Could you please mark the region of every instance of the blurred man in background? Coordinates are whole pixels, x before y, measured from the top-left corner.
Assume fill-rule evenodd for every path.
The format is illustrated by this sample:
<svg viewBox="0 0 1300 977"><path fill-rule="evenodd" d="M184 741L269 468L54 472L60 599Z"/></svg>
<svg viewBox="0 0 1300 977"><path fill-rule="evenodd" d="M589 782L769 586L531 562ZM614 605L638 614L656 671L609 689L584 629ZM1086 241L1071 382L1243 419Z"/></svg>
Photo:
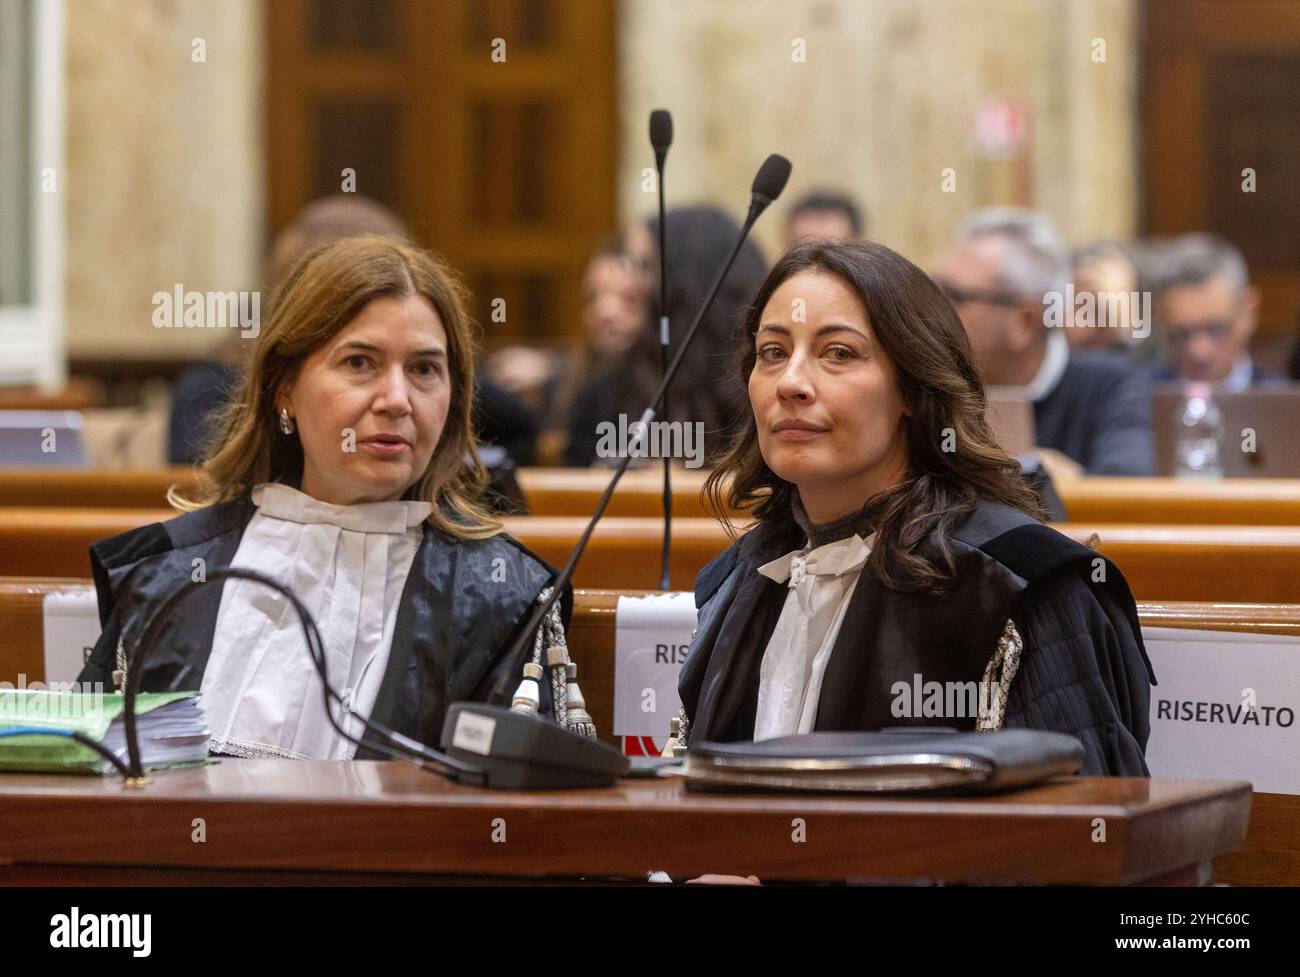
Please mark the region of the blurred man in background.
<svg viewBox="0 0 1300 977"><path fill-rule="evenodd" d="M1053 223L1045 215L1011 208L992 208L972 213L959 228L954 244L942 261L935 278L951 299L968 333L979 369L987 385L1023 387L1032 403L1038 447L1059 451L1088 474L1151 475L1154 468L1148 385L1142 375L1119 356L1102 351L1071 352L1063 329L1048 325L1047 306L1061 301L1068 274L1067 254Z"/></svg>
<svg viewBox="0 0 1300 977"><path fill-rule="evenodd" d="M1154 364L1152 377L1156 382L1199 381L1214 383L1227 392L1241 392L1253 386L1283 381L1282 375L1254 364L1248 346L1257 326L1260 300L1258 289L1249 285L1246 264L1240 252L1225 240L1211 234L1190 234L1176 238L1157 253L1153 271L1154 305L1157 332L1166 358Z"/></svg>
<svg viewBox="0 0 1300 977"><path fill-rule="evenodd" d="M786 228L786 247L813 240L845 241L861 240L865 232L865 224L859 207L848 195L820 190L804 195L789 211Z"/></svg>
<svg viewBox="0 0 1300 977"><path fill-rule="evenodd" d="M1133 352L1133 342L1146 338L1142 332L1134 335L1135 318L1142 311L1133 304L1139 290L1137 266L1125 249L1116 242L1102 239L1076 249L1071 256L1075 295L1087 293L1096 298L1088 316L1077 315L1074 325L1065 332L1072 351L1089 349Z"/></svg>

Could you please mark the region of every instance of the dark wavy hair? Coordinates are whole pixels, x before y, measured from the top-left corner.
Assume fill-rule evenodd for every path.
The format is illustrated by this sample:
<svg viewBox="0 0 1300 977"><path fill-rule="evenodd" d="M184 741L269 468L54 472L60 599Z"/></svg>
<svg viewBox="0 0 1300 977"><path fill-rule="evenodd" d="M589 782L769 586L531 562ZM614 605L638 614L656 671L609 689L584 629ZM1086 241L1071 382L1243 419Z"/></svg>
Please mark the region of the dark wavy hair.
<svg viewBox="0 0 1300 977"><path fill-rule="evenodd" d="M903 418L909 461L903 482L876 497L880 515L877 540L867 566L884 585L893 589L942 591L955 570L950 533L981 499L1004 503L1040 520L1044 518L1040 502L1024 482L1019 463L997 445L985 417L986 401L967 338L957 314L938 286L917 266L885 246L873 242L833 243L812 242L794 247L779 259L754 297L739 332L736 356L741 382L746 385L756 361L755 338L764 308L779 285L802 271L819 271L835 275L855 292L867 313L874 336L893 361L900 393L912 416ZM745 511L761 522L789 522L795 486L774 474L760 453L753 409L745 412L738 431L706 480L704 494L733 539L737 532L726 512Z"/></svg>

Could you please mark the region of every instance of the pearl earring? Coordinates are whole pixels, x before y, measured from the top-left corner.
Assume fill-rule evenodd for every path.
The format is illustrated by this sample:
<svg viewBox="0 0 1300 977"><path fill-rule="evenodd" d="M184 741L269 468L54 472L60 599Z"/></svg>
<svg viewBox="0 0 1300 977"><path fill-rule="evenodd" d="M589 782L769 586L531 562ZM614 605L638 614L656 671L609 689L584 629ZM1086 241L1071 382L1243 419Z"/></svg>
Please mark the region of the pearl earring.
<svg viewBox="0 0 1300 977"><path fill-rule="evenodd" d="M294 422L290 417L286 408L282 408L280 412L280 418L279 423L281 431L286 435L292 435L296 429Z"/></svg>

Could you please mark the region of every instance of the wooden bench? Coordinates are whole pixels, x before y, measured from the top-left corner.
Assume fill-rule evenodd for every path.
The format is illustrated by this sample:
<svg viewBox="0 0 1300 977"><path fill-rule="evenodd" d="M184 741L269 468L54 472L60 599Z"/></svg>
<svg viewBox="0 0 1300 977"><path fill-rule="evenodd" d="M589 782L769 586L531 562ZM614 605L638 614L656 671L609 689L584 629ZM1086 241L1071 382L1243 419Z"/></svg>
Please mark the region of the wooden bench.
<svg viewBox="0 0 1300 977"><path fill-rule="evenodd" d="M1091 523L1193 524L1214 525L1300 525L1300 479L1238 479L1206 480L1163 478L1086 477L1057 484L1070 522ZM591 515L611 475L606 470L525 468L519 471L519 481L532 515ZM662 470L643 469L627 473L619 483L608 509L608 515L658 518L662 512ZM706 517L712 515L700 496L706 472L675 469L672 476L674 517Z"/></svg>
<svg viewBox="0 0 1300 977"><path fill-rule="evenodd" d="M1212 480L1156 478L1086 477L1057 485L1071 522L1088 523L1114 523L1300 526L1300 479L1232 479Z"/></svg>
<svg viewBox="0 0 1300 977"><path fill-rule="evenodd" d="M1060 483L1058 487L1072 523L1125 523L1191 525L1258 525L1300 526L1300 479L1258 479L1191 480L1168 478L1087 477ZM190 467L132 471L78 471L35 469L0 469L0 506L99 508L165 508L167 489L174 484L185 492L194 489L198 472ZM524 468L517 475L533 516L590 516L606 486L610 473L604 470ZM627 472L617 488L607 512L609 516L659 518L662 510L662 473L658 468ZM712 516L700 494L705 478L704 470L673 470L673 509L675 518L706 518Z"/></svg>
<svg viewBox="0 0 1300 977"><path fill-rule="evenodd" d="M1101 551L1122 569L1138 600L1256 603L1300 603L1300 527L1158 526L1067 523L1055 527L1082 543L1097 535ZM30 508L0 508L0 576L86 577L90 574L88 547L92 542L175 515L171 510L124 509ZM658 585L662 524L659 519L611 517L599 523L574 580L577 587L652 588ZM731 543L717 521L698 517L674 520L672 578L675 589L692 589L698 571ZM505 519L507 530L543 559L561 566L586 523L585 518L524 516Z"/></svg>
<svg viewBox="0 0 1300 977"><path fill-rule="evenodd" d="M175 485L183 492L192 491L197 479L195 468L178 466L162 469L115 471L32 469L0 469L0 506L99 508L123 509L128 508L160 509L167 506L166 496L168 488Z"/></svg>
<svg viewBox="0 0 1300 977"><path fill-rule="evenodd" d="M1222 880L1237 884L1300 884L1300 796L1256 793L1245 847L1219 860L1215 867ZM613 731L615 625L618 597L640 594L607 590L578 591L568 635L570 651L577 665L586 700L602 738L614 743ZM0 578L0 659L0 681L15 682L21 674L28 684L45 681L44 655L43 604L46 594L88 589L90 580ZM1142 627L1165 627L1300 636L1300 606L1172 603L1140 603L1139 611Z"/></svg>

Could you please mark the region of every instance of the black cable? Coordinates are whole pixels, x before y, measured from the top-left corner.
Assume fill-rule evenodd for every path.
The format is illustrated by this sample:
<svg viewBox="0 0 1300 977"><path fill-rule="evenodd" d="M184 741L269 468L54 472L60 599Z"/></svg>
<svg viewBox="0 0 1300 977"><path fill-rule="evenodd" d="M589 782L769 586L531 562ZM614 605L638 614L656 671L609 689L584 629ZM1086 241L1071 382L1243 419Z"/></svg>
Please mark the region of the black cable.
<svg viewBox="0 0 1300 977"><path fill-rule="evenodd" d="M92 749L110 762L125 777L129 777L130 773L126 765L110 750L100 742L78 731L35 727L20 727L0 730L0 738L29 735L38 736L55 736L72 739Z"/></svg>
<svg viewBox="0 0 1300 977"><path fill-rule="evenodd" d="M144 775L139 752L135 711L135 697L139 692L143 674L143 662L182 601L206 584L225 579L245 579L265 585L289 600L298 616L310 655L321 680L326 715L332 727L345 739L360 748L364 740L351 734L340 724L331 707L331 700L339 704L341 710L357 718L367 730L382 739L367 745L385 755L451 778L481 779L484 773L481 769L436 751L345 707L342 698L329 684L323 644L318 627L310 612L291 589L272 578L241 568L227 567L210 571L203 580L186 582L169 596L147 627L129 664L125 684L124 720L128 755L127 776L139 778Z"/></svg>

